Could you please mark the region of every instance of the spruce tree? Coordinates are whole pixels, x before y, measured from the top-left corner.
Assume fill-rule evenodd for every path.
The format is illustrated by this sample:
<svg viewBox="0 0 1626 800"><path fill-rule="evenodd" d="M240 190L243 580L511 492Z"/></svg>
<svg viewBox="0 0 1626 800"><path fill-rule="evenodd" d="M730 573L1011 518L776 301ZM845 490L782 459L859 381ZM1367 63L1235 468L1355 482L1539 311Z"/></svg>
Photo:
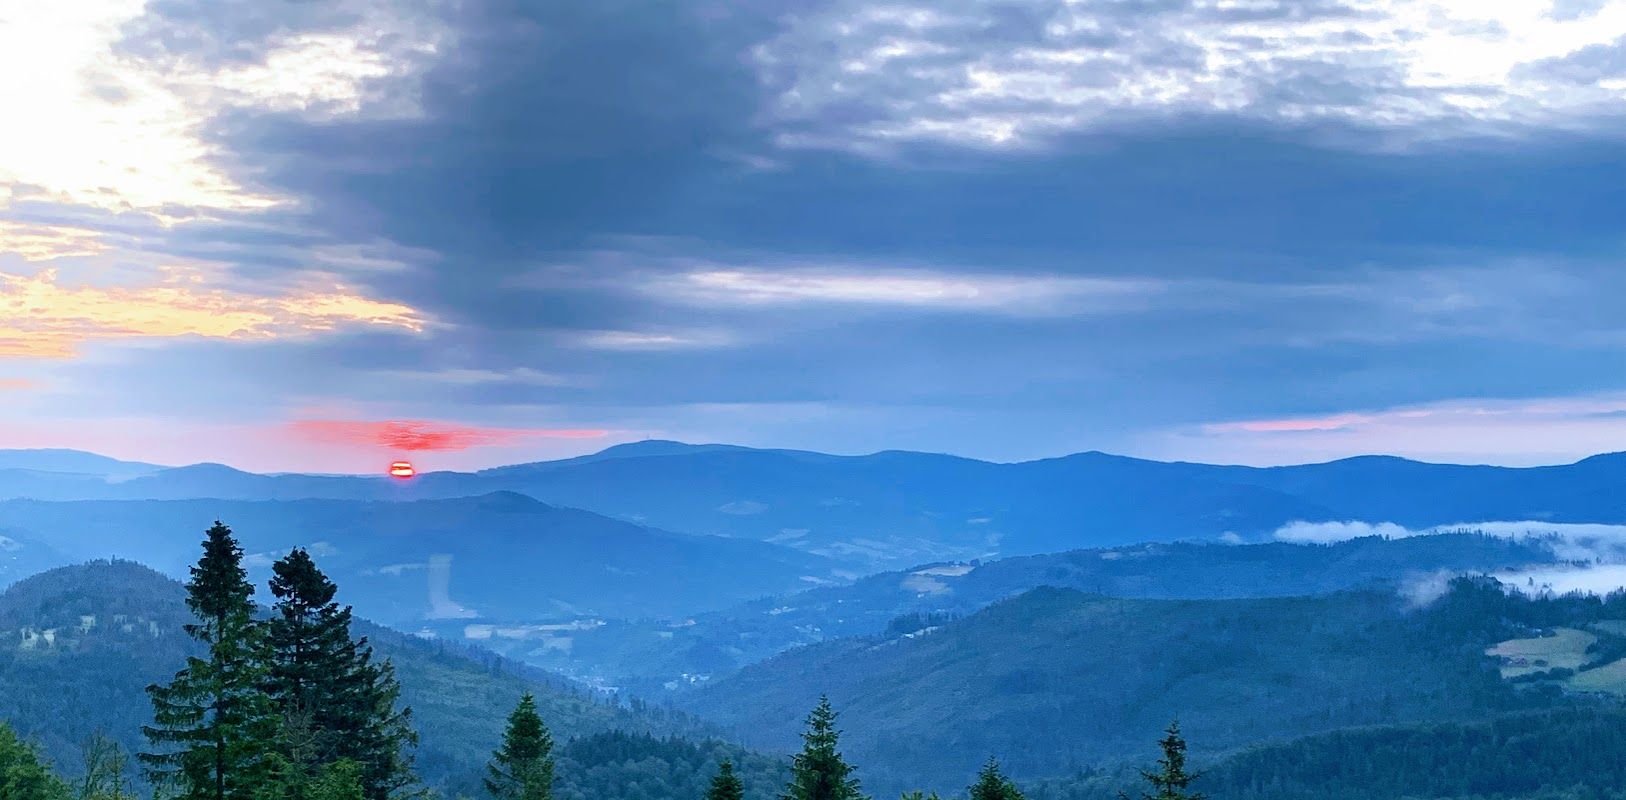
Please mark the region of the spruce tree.
<svg viewBox="0 0 1626 800"><path fill-rule="evenodd" d="M367 800L383 800L411 794L407 790L417 782L410 750L419 742L417 734L411 725L411 709L400 705L401 688L392 663L387 659L376 663L372 660L373 652L363 638L359 644L354 678L366 722L354 736L353 745L343 752L358 764L360 780Z"/></svg>
<svg viewBox="0 0 1626 800"><path fill-rule="evenodd" d="M969 800L1025 800L1023 796L1014 783L1004 776L996 759L991 757L979 773L976 782L967 789Z"/></svg>
<svg viewBox="0 0 1626 800"><path fill-rule="evenodd" d="M863 797L858 781L852 777L852 767L844 761L838 749L839 731L835 728L836 714L826 697L821 696L819 703L808 718L806 731L802 734L804 749L793 758L791 779L780 800L858 800Z"/></svg>
<svg viewBox="0 0 1626 800"><path fill-rule="evenodd" d="M414 782L408 749L417 740L408 723L410 710L396 708L399 689L389 662L374 663L365 639L355 640L351 635L352 608L336 603L337 587L319 570L305 549L296 549L274 565L270 588L276 600L269 628L270 660L266 685L280 712L283 730L279 748L288 768L312 780L323 767L343 759L354 763L366 800L386 800Z"/></svg>
<svg viewBox="0 0 1626 800"><path fill-rule="evenodd" d="M263 626L254 618L253 589L241 564L242 552L228 527L217 521L207 532L201 559L191 570L186 604L198 621L185 626L185 631L204 647L205 657L191 657L169 684L148 686L154 709L154 724L143 729L156 751L140 755L154 781L171 787L182 800L249 800L269 763L266 757L276 733L274 710L264 690L265 635Z"/></svg>
<svg viewBox="0 0 1626 800"><path fill-rule="evenodd" d="M1189 786L1198 776L1186 771L1186 755L1187 745L1180 732L1177 719L1166 729L1164 738L1158 741L1163 754L1159 760L1155 771L1142 771L1141 775L1151 787L1151 793L1141 793L1141 800L1205 800L1205 795L1189 791Z"/></svg>
<svg viewBox="0 0 1626 800"><path fill-rule="evenodd" d="M494 753L485 783L488 792L498 800L551 800L554 766L551 735L537 712L534 697L526 692L508 719L501 747Z"/></svg>
<svg viewBox="0 0 1626 800"><path fill-rule="evenodd" d="M726 759L721 762L706 794L705 800L743 800L744 794L743 783L735 772L731 761Z"/></svg>

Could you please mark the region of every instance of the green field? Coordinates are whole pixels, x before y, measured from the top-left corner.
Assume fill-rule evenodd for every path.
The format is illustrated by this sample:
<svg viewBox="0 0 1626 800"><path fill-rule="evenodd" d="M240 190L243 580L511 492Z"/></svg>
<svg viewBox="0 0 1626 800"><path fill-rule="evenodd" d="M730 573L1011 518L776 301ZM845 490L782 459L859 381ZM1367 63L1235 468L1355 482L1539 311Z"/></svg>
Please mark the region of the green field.
<svg viewBox="0 0 1626 800"><path fill-rule="evenodd" d="M1573 628L1556 628L1550 636L1509 640L1502 642L1487 650L1487 655L1503 659L1501 669L1502 678L1513 678L1558 668L1578 669L1587 659L1587 648L1597 640L1596 634Z"/></svg>

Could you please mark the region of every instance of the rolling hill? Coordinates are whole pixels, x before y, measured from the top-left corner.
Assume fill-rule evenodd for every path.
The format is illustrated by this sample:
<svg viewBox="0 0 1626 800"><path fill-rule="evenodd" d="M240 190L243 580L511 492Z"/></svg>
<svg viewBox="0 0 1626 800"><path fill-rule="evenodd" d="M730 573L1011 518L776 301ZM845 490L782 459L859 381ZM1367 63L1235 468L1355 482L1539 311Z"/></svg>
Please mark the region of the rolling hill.
<svg viewBox="0 0 1626 800"><path fill-rule="evenodd" d="M96 558L136 559L172 576L181 576L195 557L200 533L217 518L232 525L250 556L246 563L257 576L291 547L308 546L346 591L359 611L370 618L413 631L427 620L532 622L580 619L597 616L669 618L727 606L746 599L790 591L836 577L822 558L789 548L741 539L668 533L574 509L550 506L518 494L502 492L477 497L403 502L310 500L290 501L177 500L161 501L0 502L0 535L23 542L47 543L61 563Z"/></svg>
<svg viewBox="0 0 1626 800"><path fill-rule="evenodd" d="M0 595L0 718L37 743L48 757L71 774L79 762L78 747L91 733L104 732L133 752L141 750L140 727L151 715L144 686L170 677L193 647L180 626L190 620L181 584L131 562L98 562L53 570L20 582ZM357 631L394 663L422 742L416 752L419 771L429 785L452 791L476 789L480 773L501 735L503 719L523 692L535 692L542 715L563 744L585 736L580 750L567 745L562 755L580 768L581 780L675 781L689 787L697 783L695 759L712 766L723 756L743 761L756 797L766 797L780 774L777 761L709 740L716 729L683 714L637 704L628 708L599 698L555 676L476 651L404 635L362 622ZM615 732L624 739L619 750L598 759L602 738ZM670 750L682 756L678 774L670 774L656 756ZM565 784L561 796L584 797L573 782Z"/></svg>
<svg viewBox="0 0 1626 800"><path fill-rule="evenodd" d="M1406 589L1433 581L1439 573L1474 574L1556 562L1558 558L1546 542L1467 534L1441 534L1397 539L1366 537L1325 545L1276 542L1252 545L1192 543L1150 544L963 563L941 563L865 577L854 582L747 602L675 623L620 621L569 633L569 649L522 637L488 641L486 645L510 656L570 674L602 680L650 695L728 674L796 646L845 637L879 634L887 630L967 615L998 601L1044 585L1125 598L1206 599L1311 595L1358 588Z"/></svg>
<svg viewBox="0 0 1626 800"><path fill-rule="evenodd" d="M1146 758L1162 727L1177 716L1202 756L1339 728L1410 722L1477 720L1508 711L1580 703L1551 683L1506 681L1486 649L1529 628L1511 621L1501 589L1463 580L1452 593L1421 610L1390 593L1366 591L1311 597L1223 600L1125 600L1054 588L1035 589L959 620L797 648L677 699L680 706L728 725L759 747L784 750L794 745L797 713L825 692L844 714L848 751L860 765L871 765L871 789L954 788L931 782L945 775L969 775L991 754L997 754L1017 777L1033 778Z"/></svg>
<svg viewBox="0 0 1626 800"><path fill-rule="evenodd" d="M1284 743L1249 748L1232 756L1198 764L1200 775L1195 787L1210 796L1230 800L1404 800L1410 798L1462 800L1518 799L1523 800L1617 800L1626 794L1626 713L1615 707L1506 714L1482 721L1367 727L1319 734ZM1144 785L1129 769L1113 771L1087 770L1073 776L1030 783L1024 788L1030 800L1117 800Z"/></svg>

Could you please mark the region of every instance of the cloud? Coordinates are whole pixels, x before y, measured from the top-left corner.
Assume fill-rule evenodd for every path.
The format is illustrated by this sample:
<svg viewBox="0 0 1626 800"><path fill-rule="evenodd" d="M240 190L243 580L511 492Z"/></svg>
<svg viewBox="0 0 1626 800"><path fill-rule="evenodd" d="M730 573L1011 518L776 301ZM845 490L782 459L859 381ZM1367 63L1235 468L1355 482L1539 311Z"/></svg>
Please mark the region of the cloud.
<svg viewBox="0 0 1626 800"><path fill-rule="evenodd" d="M1514 399L1459 399L1370 411L1349 411L1321 415L1262 418L1213 423L1148 436L1145 452L1225 453L1227 458L1238 463L1281 464L1378 453L1430 460L1534 465L1574 460L1626 442L1626 395L1614 393L1565 397Z"/></svg>
<svg viewBox="0 0 1626 800"><path fill-rule="evenodd" d="M1539 595L1543 594L1562 595L1572 593L1604 595L1626 588L1626 564L1596 564L1582 567L1568 566L1535 567L1524 569L1499 572L1493 575L1506 586L1520 592Z"/></svg>
<svg viewBox="0 0 1626 800"><path fill-rule="evenodd" d="M1528 520L1520 521L1503 520L1455 523L1414 530L1391 522L1344 521L1324 522L1293 521L1279 528L1271 536L1278 541L1325 544L1372 536L1380 536L1391 539L1445 534L1472 533L1540 543L1551 551L1556 559L1566 562L1585 562L1607 564L1626 564L1626 525L1603 523L1558 523Z"/></svg>
<svg viewBox="0 0 1626 800"><path fill-rule="evenodd" d="M724 332L703 330L681 331L648 331L603 330L583 332L574 336L573 340L581 346L591 349L618 351L656 351L719 347L733 344L734 338Z"/></svg>
<svg viewBox="0 0 1626 800"><path fill-rule="evenodd" d="M1056 0L869 3L847 0L795 15L782 31L752 50L764 83L778 95L771 111L784 145L875 150L900 143L931 142L982 148L1028 148L1065 134L1165 123L1173 117L1255 120L1284 128L1339 123L1397 142L1513 134L1529 130L1602 130L1626 114L1622 86L1589 69L1569 70L1562 81L1537 65L1610 43L1626 32L1626 3L1607 0L1569 14L1553 14L1550 1L1466 3L1455 0L1332 0L1232 3L1178 0L1132 3L1079 3Z"/></svg>
<svg viewBox="0 0 1626 800"><path fill-rule="evenodd" d="M222 166L228 160L205 130L221 116L237 112L289 114L314 120L403 117L416 113L416 78L446 44L445 31L418 15L406 17L382 3L266 4L256 11L240 5L230 54L223 54L194 14L219 14L201 3L88 0L69 4L12 4L0 29L0 74L29 77L0 81L0 103L11 117L29 123L0 126L0 186L10 185L56 199L108 208L147 208L186 218L210 209L263 208L287 200L246 183ZM276 16L297 9L299 16Z"/></svg>
<svg viewBox="0 0 1626 800"><path fill-rule="evenodd" d="M1309 522L1295 521L1283 526L1273 533L1273 538L1285 542L1327 544L1371 536L1382 536L1388 538L1403 538L1419 534L1393 523L1372 523L1356 521Z"/></svg>
<svg viewBox="0 0 1626 800"><path fill-rule="evenodd" d="M30 224L16 221L0 220L0 254L10 254L28 262L40 262L63 258L93 256L105 252L108 248L97 231L87 228L74 226Z"/></svg>
<svg viewBox="0 0 1626 800"><path fill-rule="evenodd" d="M130 338L162 338L186 336L227 339L267 339L329 331L352 325L388 327L413 332L423 331L426 321L410 307L364 298L339 285L310 286L279 296L258 296L207 286L199 273L177 269L162 272L154 282L130 286L69 285L59 279L56 271L47 269L31 277L0 273L0 340L0 357L65 358L84 342Z"/></svg>
<svg viewBox="0 0 1626 800"><path fill-rule="evenodd" d="M371 446L397 451L459 451L477 447L510 446L534 438L584 439L605 437L609 431L590 429L551 429L482 427L418 420L359 421L353 420L298 420L288 424L289 430L297 436L319 443Z"/></svg>
<svg viewBox="0 0 1626 800"><path fill-rule="evenodd" d="M163 264L204 270L184 294L224 293L219 305L182 297L187 323L153 338L72 322L89 333L27 344L79 356L13 363L39 390L7 394L10 418L72 436L92 417L275 426L283 419L457 419L518 429L532 421L779 446L944 449L1000 459L1141 446L1145 431L1180 433L1156 444L1171 456L1296 460L1369 444L1370 421L1330 419L1476 396L1571 395L1622 390L1609 370L1626 341L1618 304L1622 163L1616 133L1582 127L1614 102L1586 82L1608 80L1613 2L1569 0L1551 10L1591 43L1504 52L1531 65L1511 81L1567 93L1523 128L1532 140L1396 152L1324 147L1335 126L1404 139L1523 125L1429 116L1440 93L1414 87L1389 55L1432 45L1375 39L1365 62L1330 37L1412 11L1384 2L1223 3L859 2L657 5L631 15L616 4L346 0L300 3L131 2L8 12L5 95L40 124L0 129L0 272L31 281L51 267L58 288L123 293L167 285ZM191 330L243 319L213 312L334 292L406 309L423 327L339 319L327 330L294 316L213 339ZM1467 68L1477 33L1443 19L1524 14L1519 3L1452 9L1417 29L1452 36ZM1466 424L1457 435L1495 460L1552 459L1543 437L1488 439ZM1327 431L1205 430L1204 424L1307 419ZM257 442L259 464L298 465L310 443ZM371 464L362 450L323 454L318 467ZM545 440L523 455L572 455L581 441ZM480 448L442 462L476 466L512 455ZM1461 452L1460 441L1409 437L1432 454ZM203 459L220 437L176 432ZM1214 112L1218 88L1238 88L1239 106ZM1544 23L1510 30L1509 37L1546 36ZM1368 113L1400 106L1392 127Z"/></svg>
<svg viewBox="0 0 1626 800"><path fill-rule="evenodd" d="M1492 572L1492 576L1510 589L1530 594L1562 594L1577 592L1601 595L1626 588L1626 525L1594 523L1554 523L1535 521L1490 521L1444 525L1415 531L1395 524L1351 521L1318 523L1292 522L1277 530L1273 537L1281 541L1326 544L1367 536L1399 538L1468 532L1502 537L1534 544L1549 550L1557 562L1509 567ZM1456 572L1442 571L1412 578L1401 589L1401 594L1416 604L1424 605L1443 595Z"/></svg>
<svg viewBox="0 0 1626 800"><path fill-rule="evenodd" d="M650 286L648 290L684 301L704 305L778 306L812 303L893 306L911 308L1012 313L1065 313L1089 308L1107 310L1133 302L1161 288L1159 282L1125 278L1014 275L991 273L984 274L922 270L902 271L767 270L759 269L721 268L694 271Z"/></svg>

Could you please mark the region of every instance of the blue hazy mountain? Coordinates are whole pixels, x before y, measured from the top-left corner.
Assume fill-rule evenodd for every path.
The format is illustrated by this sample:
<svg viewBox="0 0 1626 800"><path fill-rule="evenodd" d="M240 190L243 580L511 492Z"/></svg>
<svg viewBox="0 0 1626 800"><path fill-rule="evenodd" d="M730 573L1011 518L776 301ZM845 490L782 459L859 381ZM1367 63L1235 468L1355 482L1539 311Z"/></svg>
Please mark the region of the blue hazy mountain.
<svg viewBox="0 0 1626 800"><path fill-rule="evenodd" d="M1292 521L1381 520L1416 527L1493 520L1540 520L1556 522L1626 522L1626 454L1603 455L1562 466L1519 468L1430 464L1389 457L1362 457L1320 464L1267 468L1160 462L1089 452L1059 458L1006 464L942 455L892 451L859 456L652 441L613 447L594 455L465 473L431 472L406 483L367 476L257 475L215 464L158 470L120 481L84 475L30 473L30 480L0 480L0 496L45 499L170 499L204 497L251 500L329 499L392 500L460 497L505 490L667 530L734 536L783 543L867 570L997 554L1010 555L1233 534L1257 539Z"/></svg>
<svg viewBox="0 0 1626 800"><path fill-rule="evenodd" d="M0 451L0 473L14 470L63 474L74 474L119 479L152 473L167 468L153 464L119 460L91 453L68 449L14 449Z"/></svg>
<svg viewBox="0 0 1626 800"><path fill-rule="evenodd" d="M293 546L309 547L365 616L409 629L426 620L538 620L592 617L671 617L724 607L748 599L796 590L834 577L829 564L816 555L772 544L733 538L670 533L574 509L551 506L509 491L475 497L397 502L329 500L0 501L0 534L23 543L49 543L50 556L68 562L97 558L138 559L170 575L181 576L196 557L202 531L218 518L235 529L256 575Z"/></svg>

